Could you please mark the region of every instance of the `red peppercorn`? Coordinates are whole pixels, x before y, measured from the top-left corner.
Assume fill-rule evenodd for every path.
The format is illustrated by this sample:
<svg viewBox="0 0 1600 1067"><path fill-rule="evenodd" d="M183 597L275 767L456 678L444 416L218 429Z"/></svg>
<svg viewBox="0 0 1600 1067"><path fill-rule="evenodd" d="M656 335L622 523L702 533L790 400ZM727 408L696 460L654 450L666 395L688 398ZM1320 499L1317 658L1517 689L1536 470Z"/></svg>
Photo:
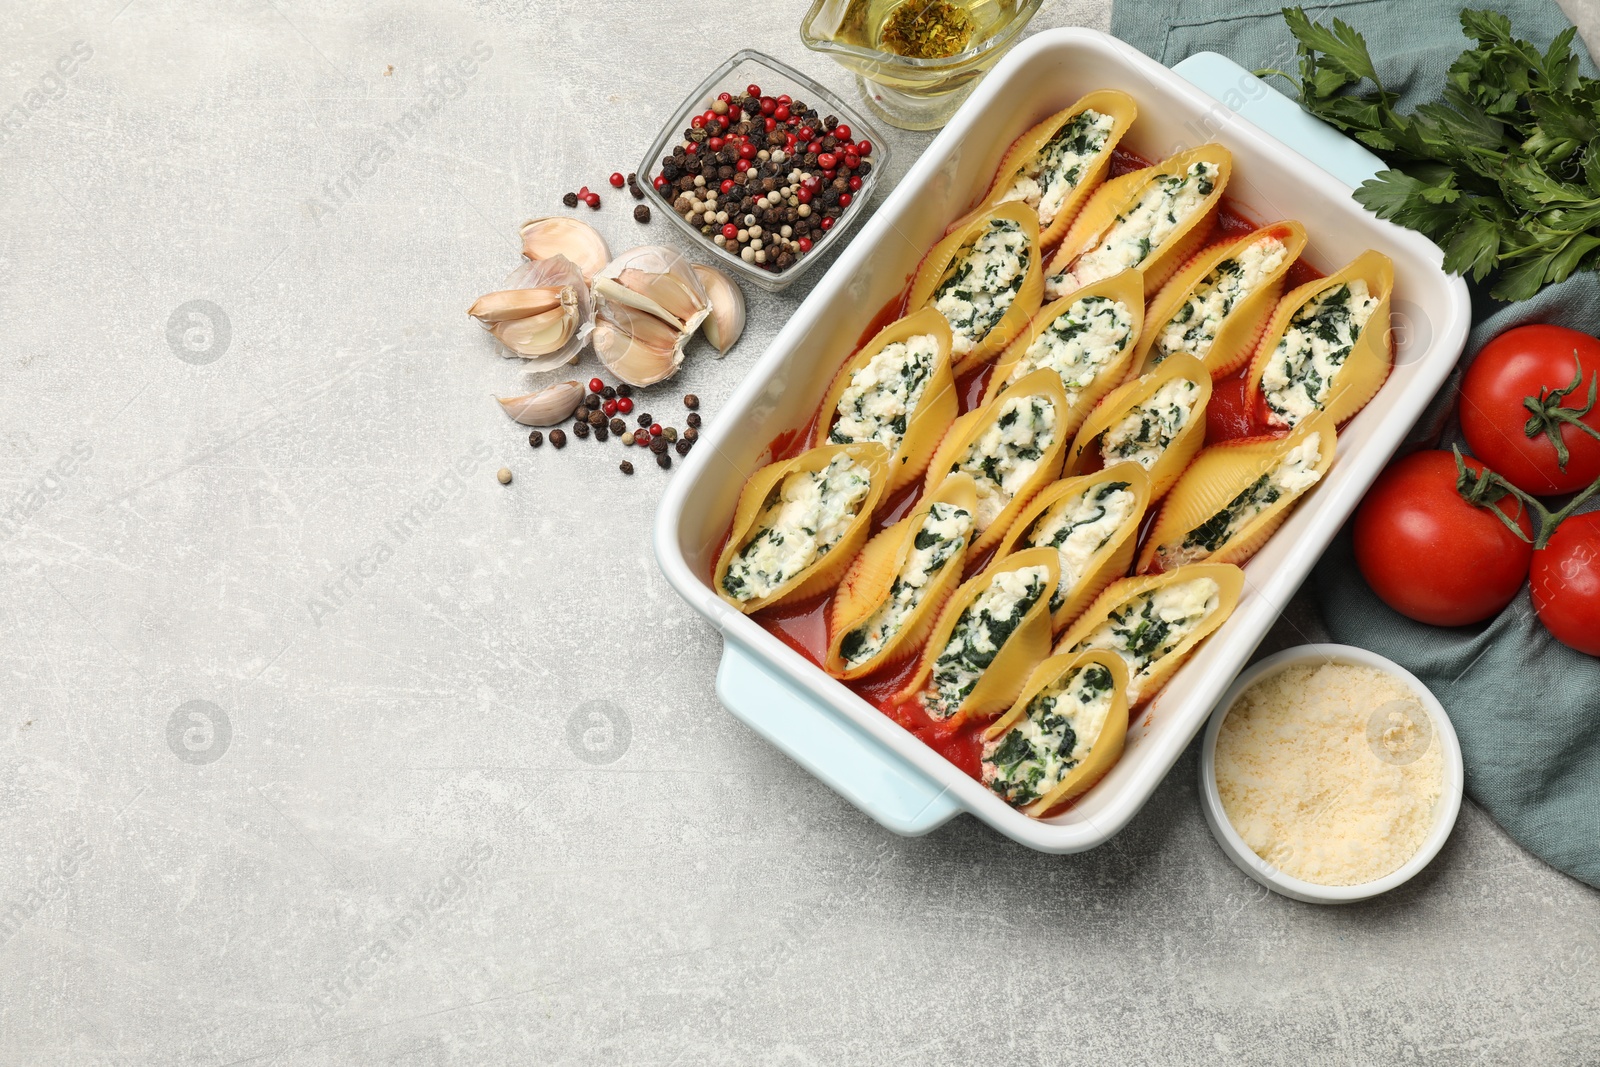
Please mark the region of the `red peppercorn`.
<svg viewBox="0 0 1600 1067"><path fill-rule="evenodd" d="M604 388L604 383L602 379L598 377L589 379L588 386L589 391L595 393L600 393Z"/></svg>
<svg viewBox="0 0 1600 1067"><path fill-rule="evenodd" d="M652 436L646 428L635 431L635 445L642 447L648 447Z"/></svg>
<svg viewBox="0 0 1600 1067"><path fill-rule="evenodd" d="M603 400L601 409L607 418L614 416L619 411L618 402L614 399Z"/></svg>
<svg viewBox="0 0 1600 1067"><path fill-rule="evenodd" d="M834 169L837 165L837 156L833 153L829 152L825 152L818 155L817 163L826 171Z"/></svg>
<svg viewBox="0 0 1600 1067"><path fill-rule="evenodd" d="M841 143L849 142L851 138L851 130L849 126L841 123L834 128L831 132Z"/></svg>
<svg viewBox="0 0 1600 1067"><path fill-rule="evenodd" d="M825 181L832 182L836 175L836 169L827 169L823 171L822 177Z"/></svg>
<svg viewBox="0 0 1600 1067"><path fill-rule="evenodd" d="M792 103L792 97L788 94L781 94L775 99L779 105L788 105Z"/></svg>
<svg viewBox="0 0 1600 1067"><path fill-rule="evenodd" d="M821 152L822 147L819 141L813 140L807 144L806 151L812 154L817 154Z"/></svg>
<svg viewBox="0 0 1600 1067"><path fill-rule="evenodd" d="M622 414L627 414L631 412L634 406L633 401L630 397L619 397L616 399L617 411Z"/></svg>
<svg viewBox="0 0 1600 1067"><path fill-rule="evenodd" d="M746 141L739 146L738 154L741 159L753 159L757 156L758 151L754 145Z"/></svg>
<svg viewBox="0 0 1600 1067"><path fill-rule="evenodd" d="M788 151L792 150L798 142L798 138L793 133L785 134L785 150Z"/></svg>
<svg viewBox="0 0 1600 1067"><path fill-rule="evenodd" d="M660 436L663 432L662 426L658 423L653 423L649 428L649 433L653 436Z"/></svg>
<svg viewBox="0 0 1600 1067"><path fill-rule="evenodd" d="M843 159L845 167L852 170L860 166L860 157L852 152L844 155Z"/></svg>
<svg viewBox="0 0 1600 1067"><path fill-rule="evenodd" d="M814 176L808 176L802 180L801 187L807 190L814 194L819 191L821 187L821 183L819 178Z"/></svg>
<svg viewBox="0 0 1600 1067"><path fill-rule="evenodd" d="M659 191L667 186L668 182L664 175L657 175L652 181L653 187Z"/></svg>
<svg viewBox="0 0 1600 1067"><path fill-rule="evenodd" d="M733 223L728 223L723 225L721 232L725 239L732 241L737 239L738 227Z"/></svg>
<svg viewBox="0 0 1600 1067"><path fill-rule="evenodd" d="M581 186L578 192L579 199L583 199L587 197L590 191L587 186Z"/></svg>
<svg viewBox="0 0 1600 1067"><path fill-rule="evenodd" d="M871 156L873 150L873 144L868 140L861 140L855 147L857 154L863 157Z"/></svg>
<svg viewBox="0 0 1600 1067"><path fill-rule="evenodd" d="M761 113L765 116L769 116L773 115L777 106L776 101L769 97L761 98L760 107Z"/></svg>
<svg viewBox="0 0 1600 1067"><path fill-rule="evenodd" d="M780 102L773 115L774 119L780 122L787 122L791 117L791 112L787 103Z"/></svg>
<svg viewBox="0 0 1600 1067"><path fill-rule="evenodd" d="M753 97L759 98L761 95L761 91L759 85L752 83L746 87L746 96Z"/></svg>
<svg viewBox="0 0 1600 1067"><path fill-rule="evenodd" d="M611 185L616 188L622 188L625 183L625 177L619 172L613 172L610 176L609 180Z"/></svg>
<svg viewBox="0 0 1600 1067"><path fill-rule="evenodd" d="M601 205L601 197L596 193L591 192L586 199L587 205L592 209L598 209Z"/></svg>
<svg viewBox="0 0 1600 1067"><path fill-rule="evenodd" d="M698 143L690 142L685 148L686 154L694 155L698 153L699 146Z"/></svg>
<svg viewBox="0 0 1600 1067"><path fill-rule="evenodd" d="M704 127L706 123L706 119L702 115L698 115L691 119L691 128L700 129Z"/></svg>
<svg viewBox="0 0 1600 1067"><path fill-rule="evenodd" d="M719 186L719 190L723 195L731 192L735 185L734 181L731 179L724 179Z"/></svg>
<svg viewBox="0 0 1600 1067"><path fill-rule="evenodd" d="M799 202L803 204L807 204L811 202L814 197L814 193L809 189L802 186L795 195Z"/></svg>
<svg viewBox="0 0 1600 1067"><path fill-rule="evenodd" d="M832 228L835 219L831 217L825 217L821 219L820 226L822 230L826 231Z"/></svg>
<svg viewBox="0 0 1600 1067"><path fill-rule="evenodd" d="M860 176L856 175L849 178L848 182L848 186L851 191L857 191L861 189L863 182Z"/></svg>
<svg viewBox="0 0 1600 1067"><path fill-rule="evenodd" d="M725 103L731 103L732 99L731 93L723 92L718 94L717 99L722 101Z"/></svg>
<svg viewBox="0 0 1600 1067"><path fill-rule="evenodd" d="M810 126L802 126L797 132L800 139L808 141L813 140L816 136L816 132L814 128Z"/></svg>
<svg viewBox="0 0 1600 1067"><path fill-rule="evenodd" d="M852 195L847 192L840 194L838 203L840 208L844 208L849 206L853 199Z"/></svg>
<svg viewBox="0 0 1600 1067"><path fill-rule="evenodd" d="M802 253L809 252L812 247L812 242L809 238L801 237L797 242L798 247Z"/></svg>
<svg viewBox="0 0 1600 1067"><path fill-rule="evenodd" d="M764 120L764 127L769 133L776 129L777 121L774 117L768 116Z"/></svg>
<svg viewBox="0 0 1600 1067"><path fill-rule="evenodd" d="M732 123L740 121L743 117L743 110L737 105L731 105L726 116Z"/></svg>

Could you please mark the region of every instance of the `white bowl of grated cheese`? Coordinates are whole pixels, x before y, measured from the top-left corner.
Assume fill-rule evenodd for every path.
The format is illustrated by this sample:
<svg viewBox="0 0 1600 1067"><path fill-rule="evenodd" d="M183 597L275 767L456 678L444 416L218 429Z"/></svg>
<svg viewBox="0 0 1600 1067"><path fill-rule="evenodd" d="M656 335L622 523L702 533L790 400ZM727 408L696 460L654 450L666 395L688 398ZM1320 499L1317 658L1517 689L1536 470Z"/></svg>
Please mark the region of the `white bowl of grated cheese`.
<svg viewBox="0 0 1600 1067"><path fill-rule="evenodd" d="M1223 851L1248 875L1277 893L1308 903L1335 904L1369 899L1407 882L1437 855L1457 821L1465 774L1458 739L1442 705L1416 677L1386 658L1352 646L1323 644L1294 647L1263 659L1241 674L1217 705L1203 737L1200 764L1201 800L1206 819Z"/></svg>

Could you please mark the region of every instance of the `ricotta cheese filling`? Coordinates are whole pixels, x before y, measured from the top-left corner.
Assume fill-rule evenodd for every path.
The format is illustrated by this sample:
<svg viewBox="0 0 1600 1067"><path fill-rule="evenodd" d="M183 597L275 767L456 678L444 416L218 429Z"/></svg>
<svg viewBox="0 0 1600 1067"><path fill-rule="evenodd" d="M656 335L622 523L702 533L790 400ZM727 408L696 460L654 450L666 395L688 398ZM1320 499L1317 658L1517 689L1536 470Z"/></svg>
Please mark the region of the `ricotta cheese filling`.
<svg viewBox="0 0 1600 1067"><path fill-rule="evenodd" d="M1007 383L1018 381L1028 374L1044 368L1054 369L1061 378L1069 406L1075 405L1081 395L1127 347L1131 341L1132 318L1129 309L1122 303L1103 296L1088 296L1071 304L1064 313L1056 317L1025 350L1012 369Z"/></svg>
<svg viewBox="0 0 1600 1067"><path fill-rule="evenodd" d="M1286 331L1268 359L1261 381L1264 398L1268 406L1291 426L1325 405L1332 383L1379 303L1363 279L1354 279L1321 292L1295 312Z"/></svg>
<svg viewBox="0 0 1600 1067"><path fill-rule="evenodd" d="M1146 400L1135 406L1122 418L1107 428L1102 437L1101 452L1107 463L1130 459L1149 471L1177 435L1188 423L1200 390L1196 383L1184 378L1176 378L1161 386Z"/></svg>
<svg viewBox="0 0 1600 1067"><path fill-rule="evenodd" d="M1185 535L1179 545L1161 545L1156 554L1166 569L1206 558L1237 535L1244 527L1280 500L1295 497L1320 480L1321 474L1317 467L1320 457L1320 433L1309 433L1301 444L1292 449L1276 467L1261 476L1214 515Z"/></svg>
<svg viewBox="0 0 1600 1067"><path fill-rule="evenodd" d="M1146 184L1138 199L1105 230L1092 248L1075 259L1068 270L1047 278L1047 298L1056 299L1092 282L1141 265L1199 211L1214 189L1221 170L1216 164L1202 161L1193 164L1182 174L1157 176Z"/></svg>
<svg viewBox="0 0 1600 1067"><path fill-rule="evenodd" d="M1107 649L1120 655L1128 665L1130 701L1136 699L1151 671L1163 657L1170 653L1220 605L1220 588L1212 578L1204 577L1186 581L1168 583L1135 597L1108 615L1106 619L1070 650L1076 652L1094 649Z"/></svg>
<svg viewBox="0 0 1600 1067"><path fill-rule="evenodd" d="M953 716L1024 617L1045 593L1048 571L1040 565L999 572L986 588L960 614L945 646L933 663L931 677L921 696L924 707L934 719L947 719Z"/></svg>
<svg viewBox="0 0 1600 1067"><path fill-rule="evenodd" d="M912 551L891 586L887 598L864 623L848 632L841 641L840 652L847 665L852 667L876 656L900 631L908 618L921 603L931 583L966 544L972 528L972 514L967 509L945 502L936 502L930 508L914 536Z"/></svg>
<svg viewBox="0 0 1600 1067"><path fill-rule="evenodd" d="M964 472L974 477L977 488L977 529L984 530L994 521L1036 471L1045 451L1054 444L1058 414L1055 403L1047 397L1025 396L1003 400L997 417L981 435L970 444L965 455L950 467L951 473Z"/></svg>
<svg viewBox="0 0 1600 1067"><path fill-rule="evenodd" d="M982 755L982 783L1015 806L1027 805L1048 793L1089 756L1102 731L1113 703L1114 677L1106 667L1093 663L1070 672L1066 677L1040 691L1028 704L1024 716L1004 736L985 744Z"/></svg>
<svg viewBox="0 0 1600 1067"><path fill-rule="evenodd" d="M871 485L869 468L846 455L838 455L822 471L795 471L786 476L770 495L754 526L755 532L735 556L722 580L723 590L740 602L766 597L826 555L838 543L856 517Z"/></svg>
<svg viewBox="0 0 1600 1067"><path fill-rule="evenodd" d="M1289 248L1276 237L1267 235L1248 246L1237 255L1223 259L1205 275L1158 333L1152 348L1153 362L1157 363L1174 352L1187 352L1202 360L1209 354L1224 321L1238 303L1257 291L1285 262Z"/></svg>
<svg viewBox="0 0 1600 1067"><path fill-rule="evenodd" d="M1114 125L1113 116L1087 109L1071 119L1040 149L1018 173L1012 185L1001 198L999 202L1022 201L1037 211L1042 229L1051 225L1068 196L1077 188L1105 146Z"/></svg>
<svg viewBox="0 0 1600 1067"><path fill-rule="evenodd" d="M966 354L979 344L1011 307L1026 275L1030 253L1027 238L1020 224L1011 219L997 218L991 220L973 242L959 250L935 292L934 305L949 323L953 335L952 351L958 355Z"/></svg>
<svg viewBox="0 0 1600 1067"><path fill-rule="evenodd" d="M871 441L882 442L892 455L898 450L901 439L930 379L938 357L938 345L935 335L927 334L888 344L865 365L854 371L837 404L837 417L829 435L831 443L844 444Z"/></svg>
<svg viewBox="0 0 1600 1067"><path fill-rule="evenodd" d="M1106 546L1134 513L1137 499L1127 482L1111 481L1091 486L1082 492L1057 503L1035 522L1025 538L1027 547L1056 547L1060 562L1060 580L1051 598L1050 607L1053 613L1062 606L1071 592L1086 575L1091 558Z"/></svg>

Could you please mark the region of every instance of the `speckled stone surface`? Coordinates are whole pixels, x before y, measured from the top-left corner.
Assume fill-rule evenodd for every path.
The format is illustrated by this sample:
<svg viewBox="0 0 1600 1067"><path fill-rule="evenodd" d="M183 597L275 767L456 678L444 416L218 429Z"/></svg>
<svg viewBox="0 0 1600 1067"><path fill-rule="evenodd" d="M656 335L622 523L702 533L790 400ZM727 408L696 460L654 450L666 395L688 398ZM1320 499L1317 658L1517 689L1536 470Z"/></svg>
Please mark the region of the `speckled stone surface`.
<svg viewBox="0 0 1600 1067"><path fill-rule="evenodd" d="M1324 911L1271 896L1232 867L1212 842L1197 805L1192 751L1129 829L1099 851L1067 859L1034 854L963 818L918 841L889 835L720 710L712 689L720 641L659 579L647 535L666 473L645 461L626 479L617 441L532 450L489 397L518 391L519 375L462 311L514 264L517 222L558 208L561 192L634 166L669 105L736 46L761 45L843 91L847 78L797 43L798 0L773 0L730 40L726 11L688 3L391 1L361 10L323 0L15 2L0 13L0 337L0 1063L38 1065L1102 1063L1429 1064L1593 1063L1600 1059L1600 897L1529 858L1469 804L1448 847L1423 878L1371 905ZM810 286L777 298L750 292L750 330L723 362L697 347L678 380L643 394L641 406L682 427L681 393L698 392L708 420ZM617 250L667 233L630 219L631 200L606 188L596 222ZM1035 25L1106 24L1101 3L1048 3ZM896 179L929 137L896 134Z"/></svg>

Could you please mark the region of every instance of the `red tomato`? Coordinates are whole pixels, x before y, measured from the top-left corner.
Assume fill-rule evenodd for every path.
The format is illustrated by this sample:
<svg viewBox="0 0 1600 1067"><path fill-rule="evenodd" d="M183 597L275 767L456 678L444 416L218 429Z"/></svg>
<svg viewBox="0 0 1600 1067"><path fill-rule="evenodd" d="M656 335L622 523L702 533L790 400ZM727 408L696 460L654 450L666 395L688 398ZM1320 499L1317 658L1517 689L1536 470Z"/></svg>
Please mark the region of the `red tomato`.
<svg viewBox="0 0 1600 1067"><path fill-rule="evenodd" d="M1207 425L1205 439L1206 444L1252 436L1260 432L1256 425L1248 400L1248 382L1244 373L1214 382L1212 395L1206 406Z"/></svg>
<svg viewBox="0 0 1600 1067"><path fill-rule="evenodd" d="M1531 574L1531 592L1534 605L1541 622L1562 643L1591 656L1600 656L1600 512L1570 517L1560 523L1544 548L1534 551Z"/></svg>
<svg viewBox="0 0 1600 1067"><path fill-rule="evenodd" d="M1514 485L1532 495L1548 495L1578 491L1600 477L1600 440L1574 425L1560 424L1559 433L1570 455L1563 470L1551 436L1539 429L1531 439L1525 431L1531 415L1524 399L1570 388L1581 367L1582 381L1562 398L1548 401L1551 407L1578 411L1587 404L1591 381L1600 370L1600 339L1565 327L1535 324L1510 329L1486 344L1463 378L1459 420L1472 453ZM1600 407L1581 416L1582 422L1600 434Z"/></svg>
<svg viewBox="0 0 1600 1067"><path fill-rule="evenodd" d="M1470 504L1458 493L1455 457L1446 451L1421 451L1394 462L1381 474L1360 505L1354 525L1354 547L1358 565L1370 588L1390 607L1414 620L1438 626L1461 626L1488 618L1502 610L1519 590L1529 570L1532 546L1516 537L1489 509ZM1526 510L1509 494L1496 505L1531 537L1533 524ZM1471 458L1465 460L1470 470L1479 471L1483 466Z"/></svg>

